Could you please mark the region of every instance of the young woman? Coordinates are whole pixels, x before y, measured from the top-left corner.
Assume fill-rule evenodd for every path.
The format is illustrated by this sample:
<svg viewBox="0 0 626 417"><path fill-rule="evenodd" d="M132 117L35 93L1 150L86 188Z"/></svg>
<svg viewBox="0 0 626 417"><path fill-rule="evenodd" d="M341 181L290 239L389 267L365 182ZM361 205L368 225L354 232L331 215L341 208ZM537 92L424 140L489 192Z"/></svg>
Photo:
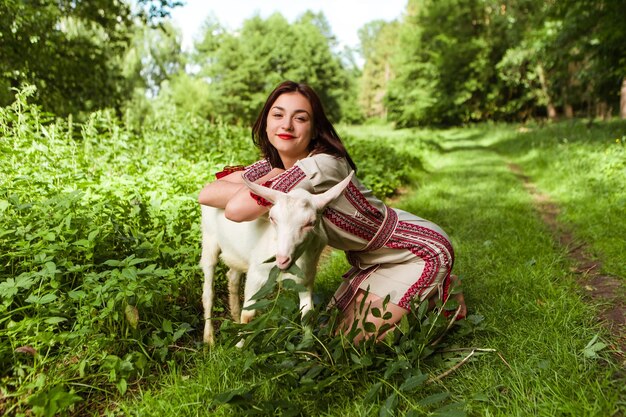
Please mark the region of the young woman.
<svg viewBox="0 0 626 417"><path fill-rule="evenodd" d="M444 300L448 298L454 255L452 245L444 231L435 224L404 211L388 207L354 177L344 193L325 210L323 219L330 246L345 251L352 268L346 273L330 304L343 312L343 328L348 330L355 320L373 322L379 329L385 322L393 326L410 310L412 300L434 303L437 298ZM231 167L217 174L218 179L203 188L199 196L199 203L225 209L226 217L236 222L253 220L267 212L269 203L260 197L250 193L241 177L284 192L300 186L315 194L325 191L345 178L356 167L327 117L317 94L308 85L285 81L270 94L253 127L253 140L265 158L247 167ZM384 310L392 314L388 319L371 315L372 308L376 307L383 311L383 301L388 295L391 299ZM462 294L456 294L459 304L456 319L465 317L466 309ZM373 336L363 330L358 338ZM364 299L365 308L360 308Z"/></svg>

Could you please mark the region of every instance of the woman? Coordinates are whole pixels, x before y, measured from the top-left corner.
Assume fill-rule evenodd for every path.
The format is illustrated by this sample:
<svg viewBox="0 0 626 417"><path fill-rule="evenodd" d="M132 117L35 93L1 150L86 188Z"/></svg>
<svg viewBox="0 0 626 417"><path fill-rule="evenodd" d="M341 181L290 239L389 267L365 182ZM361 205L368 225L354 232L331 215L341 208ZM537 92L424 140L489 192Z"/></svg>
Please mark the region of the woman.
<svg viewBox="0 0 626 417"><path fill-rule="evenodd" d="M410 309L412 300L427 301L433 306L436 298L444 300L448 298L454 254L449 238L437 225L404 211L389 208L354 177L342 196L325 209L323 219L330 246L345 251L352 267L345 275L330 304L342 310L343 329L348 330L357 319L362 331L355 341L372 336L362 328L363 321L372 322L378 329L385 323L394 326ZM250 193L241 177L284 192L300 186L315 194L325 191L346 177L356 167L327 117L317 94L308 85L287 81L281 84L271 93L253 127L253 141L260 149L265 159L246 167L231 167L217 174L218 179L204 187L199 196L199 203L225 209L226 217L236 222L253 220L267 212L269 203L260 197ZM456 294L459 304L456 319L466 316L466 308L462 294ZM372 308L388 312L385 319L371 315ZM384 300L388 295L390 299L383 310Z"/></svg>

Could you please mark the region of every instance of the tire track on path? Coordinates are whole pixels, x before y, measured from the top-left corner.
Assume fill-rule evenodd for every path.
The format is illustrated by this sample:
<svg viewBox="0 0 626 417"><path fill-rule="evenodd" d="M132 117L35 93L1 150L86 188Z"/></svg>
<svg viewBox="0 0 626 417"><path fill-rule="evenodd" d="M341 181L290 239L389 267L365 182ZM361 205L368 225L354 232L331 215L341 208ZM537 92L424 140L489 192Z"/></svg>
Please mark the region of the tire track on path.
<svg viewBox="0 0 626 417"><path fill-rule="evenodd" d="M546 194L540 191L519 165L509 162L507 164L510 171L514 173L523 184L525 188L532 197L539 215L548 227L559 244L567 249L569 258L573 265L571 269L578 277L577 281L585 293L586 298L599 306L599 321L608 328L615 338L615 345L611 346L616 354L622 361L626 361L626 296L626 288L620 278L601 273L602 266L601 262L591 258L587 242L577 240L571 230L569 230L557 220L560 210L558 205Z"/></svg>

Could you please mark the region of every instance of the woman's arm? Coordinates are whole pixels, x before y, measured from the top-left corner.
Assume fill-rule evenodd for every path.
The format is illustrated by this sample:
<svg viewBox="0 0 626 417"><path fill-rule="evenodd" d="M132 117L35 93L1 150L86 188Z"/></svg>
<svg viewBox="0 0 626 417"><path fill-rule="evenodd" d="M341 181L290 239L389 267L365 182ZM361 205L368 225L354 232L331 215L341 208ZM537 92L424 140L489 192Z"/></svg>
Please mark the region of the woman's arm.
<svg viewBox="0 0 626 417"><path fill-rule="evenodd" d="M249 189L243 184L229 199L225 208L225 215L228 219L236 222L249 221L257 218L268 211L269 207L259 205L255 199L251 197ZM261 184L271 179L284 172L284 169L274 168L267 174L260 178L254 182Z"/></svg>
<svg viewBox="0 0 626 417"><path fill-rule="evenodd" d="M237 171L230 174L205 185L199 194L198 201L201 204L223 209L225 208L228 202L242 187L246 188L243 182L242 175L243 171Z"/></svg>

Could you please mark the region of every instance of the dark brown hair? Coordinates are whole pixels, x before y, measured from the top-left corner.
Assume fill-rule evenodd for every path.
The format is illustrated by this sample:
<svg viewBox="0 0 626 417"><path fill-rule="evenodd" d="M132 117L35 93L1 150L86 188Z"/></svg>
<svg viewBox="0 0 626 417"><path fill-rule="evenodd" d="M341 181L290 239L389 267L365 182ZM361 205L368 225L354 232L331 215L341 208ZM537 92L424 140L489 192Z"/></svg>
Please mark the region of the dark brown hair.
<svg viewBox="0 0 626 417"><path fill-rule="evenodd" d="M312 108L313 136L309 145L309 151L313 154L324 153L345 158L356 173L357 168L344 146L336 131L326 115L319 97L311 87L305 84L291 81L284 81L271 92L252 128L252 138L254 143L261 151L265 159L269 161L272 167L285 168L278 152L270 142L266 132L268 114L275 101L283 94L296 92L306 97Z"/></svg>

